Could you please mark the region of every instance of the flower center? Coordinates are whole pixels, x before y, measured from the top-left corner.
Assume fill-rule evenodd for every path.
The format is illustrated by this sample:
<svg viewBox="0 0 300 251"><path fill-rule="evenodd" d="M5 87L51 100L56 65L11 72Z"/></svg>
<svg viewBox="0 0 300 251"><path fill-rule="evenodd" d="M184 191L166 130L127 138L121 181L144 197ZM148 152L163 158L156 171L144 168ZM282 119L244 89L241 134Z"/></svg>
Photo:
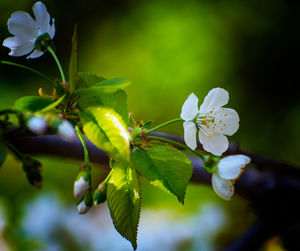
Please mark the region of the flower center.
<svg viewBox="0 0 300 251"><path fill-rule="evenodd" d="M217 126L213 123L215 122L215 118L212 113L213 112L210 112L203 115L204 114L202 114L197 117L195 122L198 128L203 130L207 136L211 136L214 135L215 126Z"/></svg>

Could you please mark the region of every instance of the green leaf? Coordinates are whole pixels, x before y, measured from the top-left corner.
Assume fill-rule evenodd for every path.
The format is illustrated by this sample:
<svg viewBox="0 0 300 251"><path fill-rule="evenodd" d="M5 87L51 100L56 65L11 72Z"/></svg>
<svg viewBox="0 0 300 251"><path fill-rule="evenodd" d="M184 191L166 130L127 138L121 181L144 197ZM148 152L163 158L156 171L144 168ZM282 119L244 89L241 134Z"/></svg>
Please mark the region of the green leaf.
<svg viewBox="0 0 300 251"><path fill-rule="evenodd" d="M102 77L95 74L94 74L79 72L78 74L79 78L85 87L92 87L92 86L105 80L106 79Z"/></svg>
<svg viewBox="0 0 300 251"><path fill-rule="evenodd" d="M5 146L0 142L0 167L2 166L6 159L7 153Z"/></svg>
<svg viewBox="0 0 300 251"><path fill-rule="evenodd" d="M88 108L89 107L97 106L98 107L109 107L116 111L122 118L126 125L128 125L128 113L127 96L126 92L122 90L118 90L118 91L112 93L108 93L102 92L96 93L92 96L81 97L78 102L78 105L80 109L84 110Z"/></svg>
<svg viewBox="0 0 300 251"><path fill-rule="evenodd" d="M37 96L28 96L17 99L15 103L15 107L20 110L21 110L34 111L32 112L38 111L44 108L53 103L53 100L48 98L45 98Z"/></svg>
<svg viewBox="0 0 300 251"><path fill-rule="evenodd" d="M112 157L117 160L129 162L130 160L130 135L128 131L125 123L118 113L116 113L113 109L105 107L89 107L83 112L79 114L83 125L83 130L85 134L96 146L105 151Z"/></svg>
<svg viewBox="0 0 300 251"><path fill-rule="evenodd" d="M137 232L140 215L141 205L141 190L138 176L135 169L132 168L121 163L115 166L112 171L111 176L108 182L107 187L107 199L108 205L113 222L115 227L120 234L124 237L130 241L134 249L138 248L137 247Z"/></svg>
<svg viewBox="0 0 300 251"><path fill-rule="evenodd" d="M67 94L65 94L56 101L47 106L40 110L42 112L47 112L53 109L57 106L62 102L66 95Z"/></svg>
<svg viewBox="0 0 300 251"><path fill-rule="evenodd" d="M77 45L77 26L75 25L73 34L72 39L72 44L70 61L69 66L69 78L70 90L71 94L76 88L78 83L78 64Z"/></svg>
<svg viewBox="0 0 300 251"><path fill-rule="evenodd" d="M23 157L21 160L23 163L23 170L25 171L27 179L28 179L29 183L36 187L36 188L41 189L42 185L42 178L41 174L42 164L37 160L28 155L23 155Z"/></svg>
<svg viewBox="0 0 300 251"><path fill-rule="evenodd" d="M189 158L183 153L177 149L167 144L161 144L163 143L152 146L149 150L143 151L145 150L138 149L132 153L131 160L134 165L139 172L149 180L152 185L158 187L163 190L171 193L175 195L182 204L184 203L185 192L193 171L193 167Z"/></svg>
<svg viewBox="0 0 300 251"><path fill-rule="evenodd" d="M82 97L85 96L94 96L98 94L99 93L106 92L111 93L124 88L130 84L131 83L122 78L115 78L113 79L105 80L99 83L97 83L91 87L89 88L82 88L78 89L75 93L78 95Z"/></svg>

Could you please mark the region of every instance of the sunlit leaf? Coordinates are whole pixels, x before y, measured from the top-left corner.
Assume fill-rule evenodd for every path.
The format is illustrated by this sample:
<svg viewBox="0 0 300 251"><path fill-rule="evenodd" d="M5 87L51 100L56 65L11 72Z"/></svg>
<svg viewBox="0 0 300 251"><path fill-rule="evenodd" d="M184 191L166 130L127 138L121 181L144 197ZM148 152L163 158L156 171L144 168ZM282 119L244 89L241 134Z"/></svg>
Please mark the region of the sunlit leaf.
<svg viewBox="0 0 300 251"><path fill-rule="evenodd" d="M91 96L81 97L78 102L78 105L80 109L84 110L88 108L89 107L97 106L98 107L107 107L111 108L117 112L122 118L126 125L128 124L128 110L127 99L127 95L124 90L119 90L117 91L112 93L98 92Z"/></svg>
<svg viewBox="0 0 300 251"><path fill-rule="evenodd" d="M22 110L33 111L38 111L44 108L53 103L53 99L46 98L37 96L25 96L27 97L23 97L17 100L16 99L15 106L16 108Z"/></svg>
<svg viewBox="0 0 300 251"><path fill-rule="evenodd" d="M140 187L139 178L134 168L132 168L123 164L117 164L113 169L109 181L107 185L107 199L108 205L113 222L115 227L120 234L131 242L135 250L137 247L137 232L140 215L141 205L141 192Z"/></svg>
<svg viewBox="0 0 300 251"><path fill-rule="evenodd" d="M186 155L180 151L166 144L158 144L145 151L140 149L138 149L132 153L131 158L132 162L138 171L149 180L151 184L173 194L177 196L178 200L182 203L184 203L185 191L191 177L193 169L190 159Z"/></svg>
<svg viewBox="0 0 300 251"><path fill-rule="evenodd" d="M117 160L120 160L128 162L130 161L130 135L128 131L125 123L119 114L114 111L113 109L105 107L88 107L84 112L80 113L80 117L83 125L83 130L85 134L96 146L105 151L112 157Z"/></svg>

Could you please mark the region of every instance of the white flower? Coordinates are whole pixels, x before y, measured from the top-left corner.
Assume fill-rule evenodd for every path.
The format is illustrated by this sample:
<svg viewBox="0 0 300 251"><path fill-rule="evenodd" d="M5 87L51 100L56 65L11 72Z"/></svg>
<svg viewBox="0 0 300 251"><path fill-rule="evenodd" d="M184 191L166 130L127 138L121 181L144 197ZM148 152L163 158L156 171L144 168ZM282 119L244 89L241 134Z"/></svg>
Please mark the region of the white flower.
<svg viewBox="0 0 300 251"><path fill-rule="evenodd" d="M63 138L66 140L74 140L76 137L76 133L74 128L72 124L68 121L67 120L63 120L58 126L58 134Z"/></svg>
<svg viewBox="0 0 300 251"><path fill-rule="evenodd" d="M234 193L234 184L235 180L239 177L243 170L246 165L250 163L250 161L251 161L249 157L244 155L231 155L224 158L222 158L218 164L216 172L212 175L212 185L214 190L222 199L226 200L230 200Z"/></svg>
<svg viewBox="0 0 300 251"><path fill-rule="evenodd" d="M8 21L8 29L10 33L14 35L14 37L10 37L4 40L3 46L8 47L11 51L8 55L15 56L22 56L31 53L27 58L36 58L42 56L45 52L35 49L35 43L38 37L44 33L48 33L52 40L55 34L55 30L54 19L52 19L52 25L50 25L50 16L47 10L45 5L41 2L36 2L33 7L33 12L35 16L36 20L35 20L26 12L20 11L13 13L11 17Z"/></svg>
<svg viewBox="0 0 300 251"><path fill-rule="evenodd" d="M88 190L90 185L89 181L84 179L85 178L81 176L78 180L74 182L74 195L77 199L78 198L84 195Z"/></svg>
<svg viewBox="0 0 300 251"><path fill-rule="evenodd" d="M221 88L214 88L208 93L198 111L198 99L192 92L182 106L181 118L186 122L183 123L184 131L184 140L189 147L194 150L197 146L196 135L198 127L199 131L199 140L203 147L206 151L218 156L222 155L222 153L226 151L228 147L228 139L225 135L231 136L238 130L239 124L239 117L236 111L232 109L221 107L227 104L229 99L229 95L227 91Z"/></svg>
<svg viewBox="0 0 300 251"><path fill-rule="evenodd" d="M47 123L45 119L43 117L39 116L32 116L27 122L27 126L30 131L36 134L40 135L45 133L47 129Z"/></svg>

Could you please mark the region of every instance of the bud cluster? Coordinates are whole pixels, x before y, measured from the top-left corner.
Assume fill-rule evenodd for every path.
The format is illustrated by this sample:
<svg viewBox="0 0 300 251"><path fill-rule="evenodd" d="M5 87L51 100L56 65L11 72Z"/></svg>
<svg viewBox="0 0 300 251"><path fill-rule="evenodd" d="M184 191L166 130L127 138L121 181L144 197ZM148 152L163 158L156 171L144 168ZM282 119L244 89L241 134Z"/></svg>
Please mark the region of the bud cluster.
<svg viewBox="0 0 300 251"><path fill-rule="evenodd" d="M34 115L30 115L27 120L26 124L28 129L35 134L40 135L44 134L49 130L55 131L61 137L66 140L73 140L76 138L76 134L75 130L73 126L68 120L59 118L54 118L50 115L49 115L44 116L36 114Z"/></svg>

